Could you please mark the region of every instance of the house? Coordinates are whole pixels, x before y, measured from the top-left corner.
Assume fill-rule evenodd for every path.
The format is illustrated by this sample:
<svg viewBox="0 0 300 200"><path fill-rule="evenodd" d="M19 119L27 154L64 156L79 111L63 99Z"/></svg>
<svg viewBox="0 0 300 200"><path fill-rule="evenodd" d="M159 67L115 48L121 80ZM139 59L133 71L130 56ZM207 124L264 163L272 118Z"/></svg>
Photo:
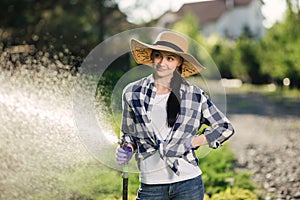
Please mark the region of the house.
<svg viewBox="0 0 300 200"><path fill-rule="evenodd" d="M158 22L158 26L168 27L174 23L179 20L188 12L192 13L197 18L201 31L204 36L208 36L213 33L217 33L218 35L232 39L236 39L244 33L251 37L260 38L264 35L265 29L262 23L264 18L262 14L261 9L262 4L261 0L217 0L213 1L207 1L191 3L184 4L177 12L170 12L164 15Z"/></svg>

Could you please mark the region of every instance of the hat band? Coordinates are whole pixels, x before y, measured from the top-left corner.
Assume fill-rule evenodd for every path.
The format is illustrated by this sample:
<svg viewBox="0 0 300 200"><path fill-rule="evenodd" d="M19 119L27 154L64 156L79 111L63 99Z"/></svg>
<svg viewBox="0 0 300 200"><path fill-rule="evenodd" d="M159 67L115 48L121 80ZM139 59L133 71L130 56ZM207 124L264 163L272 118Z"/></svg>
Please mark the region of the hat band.
<svg viewBox="0 0 300 200"><path fill-rule="evenodd" d="M166 41L158 41L153 45L160 45L168 47L180 52L184 52L183 51L181 48L174 44Z"/></svg>

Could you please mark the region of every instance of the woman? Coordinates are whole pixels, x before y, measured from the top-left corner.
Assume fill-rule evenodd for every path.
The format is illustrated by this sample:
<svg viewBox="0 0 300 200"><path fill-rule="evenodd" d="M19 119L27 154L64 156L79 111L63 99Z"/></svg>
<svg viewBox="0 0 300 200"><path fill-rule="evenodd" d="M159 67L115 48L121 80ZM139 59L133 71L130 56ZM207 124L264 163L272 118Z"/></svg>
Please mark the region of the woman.
<svg viewBox="0 0 300 200"><path fill-rule="evenodd" d="M207 144L212 148L217 148L234 133L232 125L223 113L217 108L200 88L188 82L182 78L201 72L204 67L191 55L187 53L188 43L181 35L170 31L164 31L158 35L156 42L152 45L144 43L134 39L131 40L131 47L133 55L137 63L147 65L154 68L154 73L128 85L123 92L122 140L126 143L127 147L117 147L116 154L117 163L121 165L128 162L135 152L140 172L140 187L136 198L141 200L175 199L186 200L203 199L204 191L201 175L202 173L198 165L198 161L194 153L195 148ZM208 122L211 128L204 130L204 134L196 135L204 120Z"/></svg>

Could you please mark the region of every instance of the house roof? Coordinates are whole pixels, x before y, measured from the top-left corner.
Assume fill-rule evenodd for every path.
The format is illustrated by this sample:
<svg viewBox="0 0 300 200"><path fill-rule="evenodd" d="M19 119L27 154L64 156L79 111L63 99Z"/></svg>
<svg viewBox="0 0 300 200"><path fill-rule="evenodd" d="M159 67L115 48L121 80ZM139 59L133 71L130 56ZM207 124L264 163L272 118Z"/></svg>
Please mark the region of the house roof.
<svg viewBox="0 0 300 200"><path fill-rule="evenodd" d="M216 1L212 1L198 2L185 4L181 7L177 13L178 16L181 17L187 12L191 12L195 15L197 16L198 21L200 25L203 25L212 21L216 21L222 14L228 10L232 9L233 7L244 6L250 4L252 0L214 0Z"/></svg>

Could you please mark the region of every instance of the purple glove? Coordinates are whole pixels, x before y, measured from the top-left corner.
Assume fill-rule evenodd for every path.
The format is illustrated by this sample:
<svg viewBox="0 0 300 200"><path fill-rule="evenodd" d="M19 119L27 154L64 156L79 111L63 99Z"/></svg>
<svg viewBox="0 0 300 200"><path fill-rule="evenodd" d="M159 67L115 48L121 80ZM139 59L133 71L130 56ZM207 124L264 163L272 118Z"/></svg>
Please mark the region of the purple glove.
<svg viewBox="0 0 300 200"><path fill-rule="evenodd" d="M128 161L132 158L133 152L132 153L132 148L128 146L127 146L123 149L122 147L118 147L116 150L116 160L119 165L121 165L127 163L128 163Z"/></svg>

